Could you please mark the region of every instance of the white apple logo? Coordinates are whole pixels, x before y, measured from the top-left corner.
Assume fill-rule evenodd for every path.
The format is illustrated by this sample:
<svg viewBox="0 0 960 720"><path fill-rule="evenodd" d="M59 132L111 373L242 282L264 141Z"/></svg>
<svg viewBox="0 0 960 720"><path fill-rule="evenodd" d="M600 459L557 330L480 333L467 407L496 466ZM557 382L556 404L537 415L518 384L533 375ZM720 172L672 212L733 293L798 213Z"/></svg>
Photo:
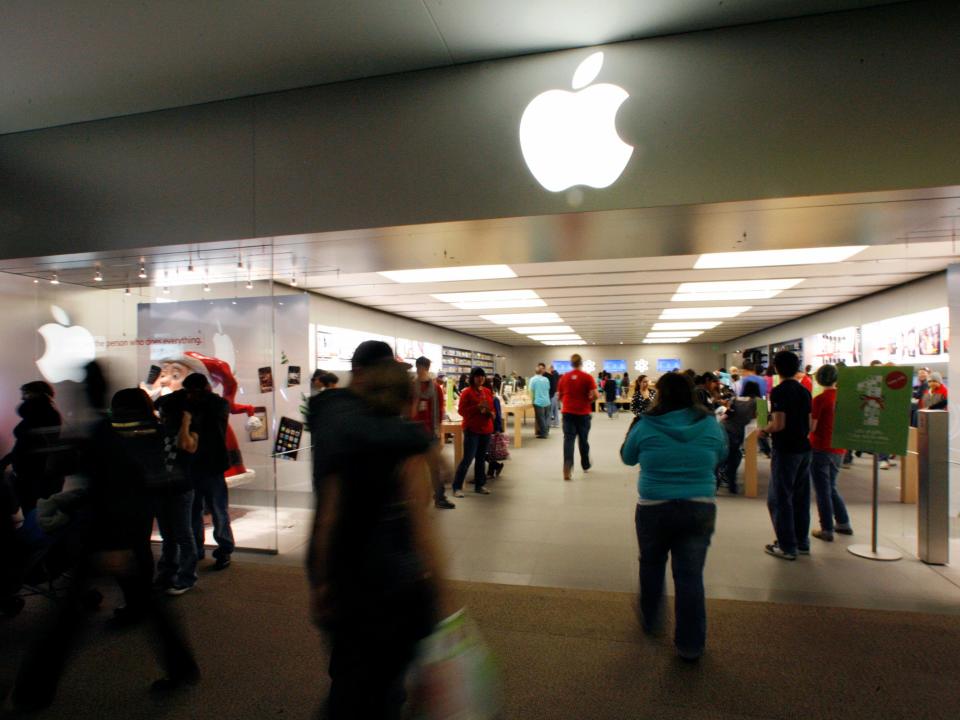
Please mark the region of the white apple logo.
<svg viewBox="0 0 960 720"><path fill-rule="evenodd" d="M636 371L643 373L647 372L649 369L649 363L644 359L640 359L635 361L634 366Z"/></svg>
<svg viewBox="0 0 960 720"><path fill-rule="evenodd" d="M230 336L224 333L222 327L220 320L217 320L218 331L213 337L214 357L227 363L232 371L236 371L236 361L235 348Z"/></svg>
<svg viewBox="0 0 960 720"><path fill-rule="evenodd" d="M36 365L46 380L53 384L68 380L79 382L83 381L85 374L84 366L95 358L95 340L89 331L81 326L70 326L70 318L62 308L52 304L50 311L57 322L43 325L38 330L45 342L45 353L36 361Z"/></svg>
<svg viewBox="0 0 960 720"><path fill-rule="evenodd" d="M591 374L596 370L596 363L592 360L587 360L583 362L583 370Z"/></svg>
<svg viewBox="0 0 960 720"><path fill-rule="evenodd" d="M573 74L572 87L579 92L548 90L532 100L524 111L520 125L520 142L523 155L532 174L545 189L556 193L577 185L584 185L600 189L610 186L621 175L633 152L633 146L624 143L617 134L615 120L619 107L630 95L622 88L612 84L599 84L585 87L595 79L603 64L603 52L597 52L586 58Z"/></svg>

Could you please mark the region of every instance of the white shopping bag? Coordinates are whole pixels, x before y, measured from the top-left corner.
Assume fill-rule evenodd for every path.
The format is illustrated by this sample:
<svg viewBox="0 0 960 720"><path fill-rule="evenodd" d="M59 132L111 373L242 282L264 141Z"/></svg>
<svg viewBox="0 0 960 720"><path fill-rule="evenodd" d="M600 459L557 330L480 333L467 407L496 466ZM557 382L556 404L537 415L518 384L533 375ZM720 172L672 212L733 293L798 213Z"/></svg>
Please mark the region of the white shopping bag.
<svg viewBox="0 0 960 720"><path fill-rule="evenodd" d="M415 720L490 720L499 714L502 698L501 687L495 662L475 625L462 609L438 624L431 635L421 642L418 652L413 703Z"/></svg>

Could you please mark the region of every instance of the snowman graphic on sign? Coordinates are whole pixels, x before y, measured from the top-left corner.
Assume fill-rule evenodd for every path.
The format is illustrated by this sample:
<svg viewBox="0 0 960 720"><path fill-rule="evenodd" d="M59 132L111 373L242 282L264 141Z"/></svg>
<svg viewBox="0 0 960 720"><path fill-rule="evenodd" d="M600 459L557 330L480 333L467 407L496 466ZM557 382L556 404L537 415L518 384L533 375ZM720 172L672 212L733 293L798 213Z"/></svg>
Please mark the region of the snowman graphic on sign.
<svg viewBox="0 0 960 720"><path fill-rule="evenodd" d="M881 413L884 408L884 401L882 388L883 375L872 375L857 384L857 389L860 400L860 408L863 413L863 423L867 426L879 426Z"/></svg>

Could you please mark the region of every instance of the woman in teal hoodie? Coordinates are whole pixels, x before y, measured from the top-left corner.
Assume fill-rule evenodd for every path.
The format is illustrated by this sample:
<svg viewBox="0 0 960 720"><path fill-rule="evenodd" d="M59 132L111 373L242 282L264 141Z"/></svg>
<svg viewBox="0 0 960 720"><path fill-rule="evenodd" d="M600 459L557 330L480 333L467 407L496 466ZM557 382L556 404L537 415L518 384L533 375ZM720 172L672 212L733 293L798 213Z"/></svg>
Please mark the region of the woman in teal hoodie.
<svg viewBox="0 0 960 720"><path fill-rule="evenodd" d="M667 558L670 554L675 587L675 644L682 659L693 661L702 655L705 643L706 624L703 570L708 546L715 527L715 469L727 456L727 438L713 414L698 403L693 383L683 374L667 373L658 380L656 405L647 414L636 417L621 449L621 459L626 465L641 465L638 484L639 498L635 514L636 531L640 552L640 607L644 632L656 634L662 622L662 600Z"/></svg>

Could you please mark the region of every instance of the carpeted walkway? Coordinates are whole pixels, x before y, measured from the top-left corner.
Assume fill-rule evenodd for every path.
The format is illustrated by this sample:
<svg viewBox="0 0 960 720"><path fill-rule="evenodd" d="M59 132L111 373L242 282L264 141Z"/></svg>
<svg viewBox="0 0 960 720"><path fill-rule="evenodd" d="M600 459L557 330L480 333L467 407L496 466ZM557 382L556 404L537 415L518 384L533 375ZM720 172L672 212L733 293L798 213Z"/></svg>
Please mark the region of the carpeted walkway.
<svg viewBox="0 0 960 720"><path fill-rule="evenodd" d="M633 613L631 594L452 582L452 590L469 607L499 659L503 670L507 702L504 717L526 720L576 718L840 718L960 718L960 617L950 616L710 600L708 652L697 666L676 661L669 639L651 640L639 633ZM145 691L158 672L141 629L112 634L103 630L107 609L91 617L82 646L72 660L55 706L35 717L102 720L106 718L312 718L327 689L326 658L321 639L307 622L305 582L299 569L238 562L225 573L203 573L198 590L174 600L188 623L204 673L203 684L159 705ZM47 602L35 598L18 619L0 619L0 692L6 693L26 637L42 619Z"/></svg>

